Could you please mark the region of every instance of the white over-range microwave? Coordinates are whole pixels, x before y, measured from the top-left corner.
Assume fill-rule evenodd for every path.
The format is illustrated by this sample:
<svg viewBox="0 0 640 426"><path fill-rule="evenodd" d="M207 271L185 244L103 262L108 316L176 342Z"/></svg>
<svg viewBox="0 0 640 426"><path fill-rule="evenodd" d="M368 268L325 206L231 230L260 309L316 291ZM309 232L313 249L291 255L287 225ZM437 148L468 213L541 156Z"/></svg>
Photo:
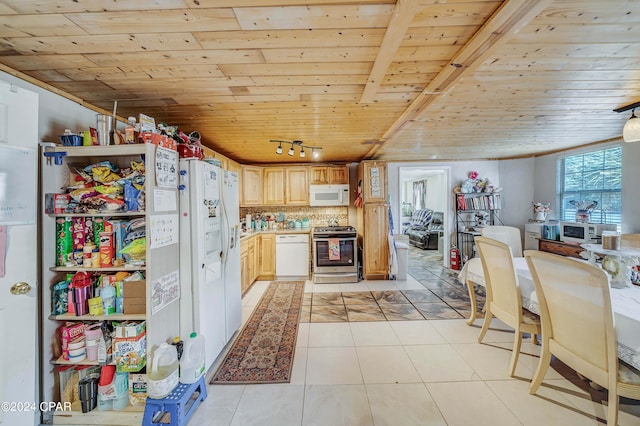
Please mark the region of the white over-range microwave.
<svg viewBox="0 0 640 426"><path fill-rule="evenodd" d="M350 201L349 184L339 184L337 185L310 185L310 206L348 206Z"/></svg>

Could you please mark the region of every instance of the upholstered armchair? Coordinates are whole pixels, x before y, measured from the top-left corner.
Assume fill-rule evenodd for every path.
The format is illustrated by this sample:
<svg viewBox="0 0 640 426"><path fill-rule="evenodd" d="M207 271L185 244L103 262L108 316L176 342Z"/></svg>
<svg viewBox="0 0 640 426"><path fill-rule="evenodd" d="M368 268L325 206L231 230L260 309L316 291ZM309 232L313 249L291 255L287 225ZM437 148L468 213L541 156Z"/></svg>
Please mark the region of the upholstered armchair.
<svg viewBox="0 0 640 426"><path fill-rule="evenodd" d="M443 220L443 212L435 212L430 209L417 209L412 215L409 227L406 233L409 237L410 244L420 248L429 250L438 249L438 240L444 229Z"/></svg>

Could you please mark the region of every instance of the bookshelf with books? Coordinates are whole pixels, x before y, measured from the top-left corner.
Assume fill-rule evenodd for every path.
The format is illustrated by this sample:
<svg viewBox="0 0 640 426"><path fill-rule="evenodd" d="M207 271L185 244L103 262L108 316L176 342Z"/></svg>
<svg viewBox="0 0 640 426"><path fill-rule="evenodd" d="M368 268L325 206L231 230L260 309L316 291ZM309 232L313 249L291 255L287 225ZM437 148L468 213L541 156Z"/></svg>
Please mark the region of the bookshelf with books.
<svg viewBox="0 0 640 426"><path fill-rule="evenodd" d="M474 240L475 236L481 235L481 230L483 226L497 225L502 223L498 214L502 207L502 198L500 193L495 192L493 193L455 193L456 225L457 245L460 252L461 264L464 264L469 259L477 256Z"/></svg>

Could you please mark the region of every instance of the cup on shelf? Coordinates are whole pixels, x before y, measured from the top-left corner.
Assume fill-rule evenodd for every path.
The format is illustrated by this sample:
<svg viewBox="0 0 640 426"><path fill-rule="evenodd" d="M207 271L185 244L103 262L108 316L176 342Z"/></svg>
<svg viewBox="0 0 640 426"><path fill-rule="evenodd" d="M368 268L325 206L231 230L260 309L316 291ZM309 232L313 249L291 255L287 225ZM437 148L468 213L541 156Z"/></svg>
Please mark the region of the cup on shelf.
<svg viewBox="0 0 640 426"><path fill-rule="evenodd" d="M73 287L73 295L74 309L76 316L88 315L89 311L88 300L93 297L93 290L91 285L87 285L79 287Z"/></svg>
<svg viewBox="0 0 640 426"><path fill-rule="evenodd" d="M96 361L98 358L98 346L99 340L102 335L101 325L98 324L87 327L84 332L85 336L86 352L86 357L88 361Z"/></svg>
<svg viewBox="0 0 640 426"><path fill-rule="evenodd" d="M91 411L96 408L97 404L98 390L98 386L99 378L92 376L87 376L79 381L78 388L81 407L83 413L87 413Z"/></svg>
<svg viewBox="0 0 640 426"><path fill-rule="evenodd" d="M111 137L113 120L111 115L101 114L97 114L96 117L97 124L98 138L99 145L110 145L110 141Z"/></svg>

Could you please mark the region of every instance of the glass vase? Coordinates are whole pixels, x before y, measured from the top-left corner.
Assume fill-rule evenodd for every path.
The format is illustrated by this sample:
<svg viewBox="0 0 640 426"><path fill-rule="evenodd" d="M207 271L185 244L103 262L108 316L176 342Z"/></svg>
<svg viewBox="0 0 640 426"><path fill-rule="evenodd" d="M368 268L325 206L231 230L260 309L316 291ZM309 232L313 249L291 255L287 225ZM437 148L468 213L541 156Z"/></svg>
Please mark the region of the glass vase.
<svg viewBox="0 0 640 426"><path fill-rule="evenodd" d="M590 221L591 212L587 210L584 210L580 209L576 211L575 220L576 222L581 223L589 223Z"/></svg>

